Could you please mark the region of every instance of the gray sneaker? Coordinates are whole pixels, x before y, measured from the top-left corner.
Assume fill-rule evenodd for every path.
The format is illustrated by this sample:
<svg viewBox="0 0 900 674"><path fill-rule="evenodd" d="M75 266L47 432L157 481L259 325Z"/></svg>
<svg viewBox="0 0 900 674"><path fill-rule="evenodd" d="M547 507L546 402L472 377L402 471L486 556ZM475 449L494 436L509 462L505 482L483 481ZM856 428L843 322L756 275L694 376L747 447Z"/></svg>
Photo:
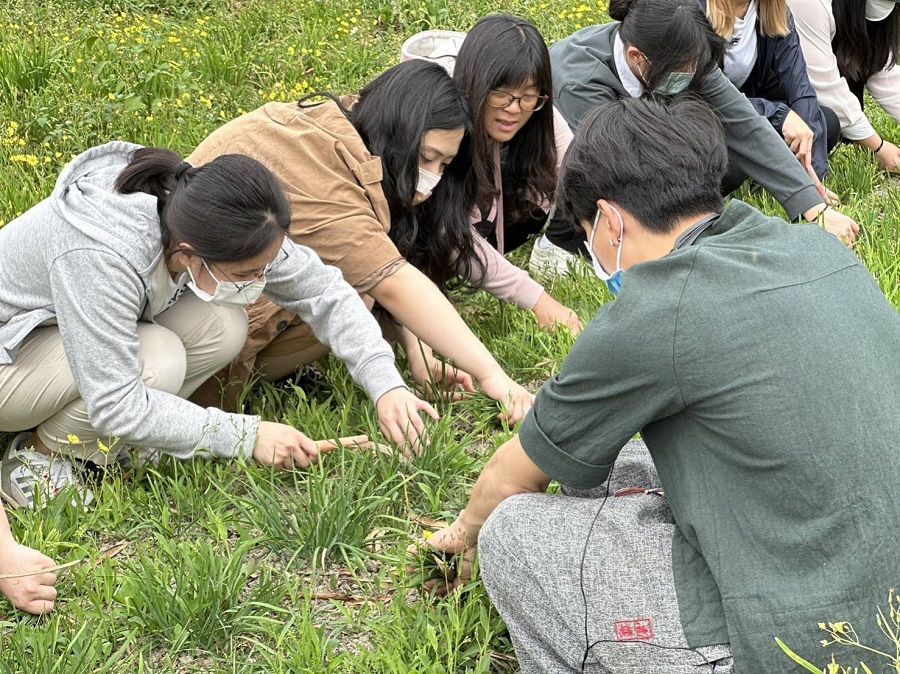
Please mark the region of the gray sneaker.
<svg viewBox="0 0 900 674"><path fill-rule="evenodd" d="M134 448L125 448L118 455L117 460L122 470L126 472L139 469L147 466L158 467L161 460L162 453L159 449Z"/></svg>
<svg viewBox="0 0 900 674"><path fill-rule="evenodd" d="M91 490L81 484L75 474L74 466L69 459L59 456L47 456L25 448L25 443L31 436L31 432L24 432L16 435L0 464L0 496L14 507L35 508L36 492L41 491L43 503L56 496L67 486L75 486L80 496L80 504L78 499L72 499L72 506L87 506L93 501L94 496Z"/></svg>

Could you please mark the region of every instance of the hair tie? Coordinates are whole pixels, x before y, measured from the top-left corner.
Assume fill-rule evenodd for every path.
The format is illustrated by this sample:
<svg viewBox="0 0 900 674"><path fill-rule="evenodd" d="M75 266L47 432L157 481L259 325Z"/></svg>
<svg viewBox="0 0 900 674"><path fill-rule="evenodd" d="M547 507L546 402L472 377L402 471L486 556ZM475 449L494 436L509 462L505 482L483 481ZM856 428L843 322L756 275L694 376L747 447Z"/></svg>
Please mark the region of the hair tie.
<svg viewBox="0 0 900 674"><path fill-rule="evenodd" d="M188 162L182 161L179 165L174 172L174 178L177 182L187 170L193 168Z"/></svg>

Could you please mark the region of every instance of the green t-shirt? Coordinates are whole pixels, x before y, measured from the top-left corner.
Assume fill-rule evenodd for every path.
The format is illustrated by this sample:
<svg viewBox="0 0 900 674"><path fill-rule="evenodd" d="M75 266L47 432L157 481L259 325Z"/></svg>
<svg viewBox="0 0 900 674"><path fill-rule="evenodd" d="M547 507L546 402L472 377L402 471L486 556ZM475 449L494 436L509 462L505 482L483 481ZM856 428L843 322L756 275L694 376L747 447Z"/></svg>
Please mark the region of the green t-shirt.
<svg viewBox="0 0 900 674"><path fill-rule="evenodd" d="M692 246L628 269L618 298L603 308L577 341L559 374L545 384L519 435L530 458L553 479L573 487L588 488L603 483L623 444L640 431L657 467L677 524L672 557L681 619L691 647L731 642L738 673L751 674L793 671L773 640L777 635L801 653L825 661L816 623L851 620L861 636L876 640L875 611L900 578L900 382L900 318L856 256L816 225L798 226L762 214L742 202L733 200L717 223Z"/></svg>

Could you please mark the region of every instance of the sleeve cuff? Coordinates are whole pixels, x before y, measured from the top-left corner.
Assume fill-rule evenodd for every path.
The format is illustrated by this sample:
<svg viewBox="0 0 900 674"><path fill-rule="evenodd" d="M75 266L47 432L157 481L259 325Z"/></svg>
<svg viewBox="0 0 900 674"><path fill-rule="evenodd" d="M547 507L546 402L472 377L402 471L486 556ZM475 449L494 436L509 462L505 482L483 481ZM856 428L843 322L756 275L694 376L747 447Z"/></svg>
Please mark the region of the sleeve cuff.
<svg viewBox="0 0 900 674"><path fill-rule="evenodd" d="M776 105L775 112L770 119L770 122L779 134L779 135L783 136L783 126L790 109L786 104L780 103Z"/></svg>
<svg viewBox="0 0 900 674"><path fill-rule="evenodd" d="M394 359L392 354L386 354L369 360L360 368L355 377L356 381L366 392L372 402L376 403L385 393L396 388L408 388L405 382L397 370Z"/></svg>
<svg viewBox="0 0 900 674"><path fill-rule="evenodd" d="M516 294L515 301L516 305L522 309L532 310L535 306L542 295L545 291L544 287L538 282L528 276Z"/></svg>
<svg viewBox="0 0 900 674"><path fill-rule="evenodd" d="M580 489L589 489L599 486L608 478L612 464L589 464L573 457L554 444L539 427L534 416L534 407L523 422L519 432L519 440L527 456L548 476L565 486Z"/></svg>
<svg viewBox="0 0 900 674"><path fill-rule="evenodd" d="M824 203L822 197L814 185L810 184L787 198L782 204L790 220L795 221L801 218L802 214L816 205Z"/></svg>
<svg viewBox="0 0 900 674"><path fill-rule="evenodd" d="M205 429L204 436L208 441L208 445L213 456L220 458L251 458L256 442L260 417L253 415L234 414L226 413L218 409L210 408L211 421Z"/></svg>
<svg viewBox="0 0 900 674"><path fill-rule="evenodd" d="M876 133L874 128L867 118L864 116L852 124L847 126L842 129L842 134L845 139L852 141L856 141L863 140L870 137Z"/></svg>

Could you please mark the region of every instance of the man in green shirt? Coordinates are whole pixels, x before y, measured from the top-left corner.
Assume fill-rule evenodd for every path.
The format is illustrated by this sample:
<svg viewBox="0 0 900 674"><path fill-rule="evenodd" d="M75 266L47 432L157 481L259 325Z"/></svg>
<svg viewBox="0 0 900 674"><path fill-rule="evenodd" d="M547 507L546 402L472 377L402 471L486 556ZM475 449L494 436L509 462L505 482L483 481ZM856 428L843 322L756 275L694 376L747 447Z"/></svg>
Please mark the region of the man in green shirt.
<svg viewBox="0 0 900 674"><path fill-rule="evenodd" d="M485 586L509 628L523 672L703 672L761 674L800 671L779 651L776 636L813 660L828 660L818 645L817 622L850 621L864 640L876 640L875 609L898 580L900 489L900 317L854 254L816 225L791 225L734 200L724 209L717 190L727 162L722 130L710 108L695 100L667 104L625 97L602 105L582 122L562 170L558 200L584 228L595 270L617 296L584 331L558 374L545 384L518 435L500 448L485 467L459 520L429 539L432 546L472 558L477 540ZM581 491L580 497L543 494L551 480ZM626 443L639 432L659 473L657 477L641 443Z"/></svg>

